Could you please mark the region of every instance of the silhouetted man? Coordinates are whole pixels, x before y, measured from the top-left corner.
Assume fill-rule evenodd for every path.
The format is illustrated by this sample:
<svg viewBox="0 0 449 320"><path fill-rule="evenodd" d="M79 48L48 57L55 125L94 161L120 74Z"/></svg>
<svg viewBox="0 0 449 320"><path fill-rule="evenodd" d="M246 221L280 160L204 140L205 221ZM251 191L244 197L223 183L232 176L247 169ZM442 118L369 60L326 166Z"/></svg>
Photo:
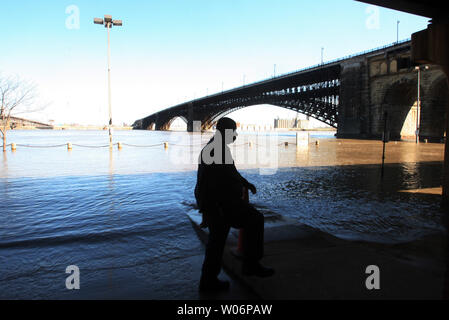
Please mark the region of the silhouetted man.
<svg viewBox="0 0 449 320"><path fill-rule="evenodd" d="M209 229L209 237L202 269L202 273L200 281L200 291L208 291L225 290L229 288L229 282L220 280L216 277L220 274L223 252L230 227L240 228L244 229L242 242L243 246L243 257L242 274L247 275L255 275L261 277L273 276L274 270L263 266L258 262L263 256L264 220L263 215L243 199L243 188L248 188L254 195L257 188L239 174L234 164L230 150L227 144L234 142L236 138L236 124L231 118L221 118L217 123L217 131L200 153L197 180L195 195L199 209L203 216L203 221Z"/></svg>

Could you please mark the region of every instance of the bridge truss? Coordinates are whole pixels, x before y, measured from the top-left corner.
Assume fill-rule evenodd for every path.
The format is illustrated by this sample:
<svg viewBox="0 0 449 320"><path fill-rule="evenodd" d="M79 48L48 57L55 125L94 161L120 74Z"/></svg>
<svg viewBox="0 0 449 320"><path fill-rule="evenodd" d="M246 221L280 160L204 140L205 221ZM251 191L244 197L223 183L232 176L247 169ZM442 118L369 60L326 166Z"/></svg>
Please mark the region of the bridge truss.
<svg viewBox="0 0 449 320"><path fill-rule="evenodd" d="M187 123L189 131L193 131L193 121L201 121L201 129L209 129L219 118L239 109L254 105L267 104L286 108L306 115L319 120L333 127L337 128L340 84L340 63L332 63L315 67L251 84L191 101L160 111L137 121L133 125L134 129L154 130L168 130L172 121L177 117L183 118Z"/></svg>

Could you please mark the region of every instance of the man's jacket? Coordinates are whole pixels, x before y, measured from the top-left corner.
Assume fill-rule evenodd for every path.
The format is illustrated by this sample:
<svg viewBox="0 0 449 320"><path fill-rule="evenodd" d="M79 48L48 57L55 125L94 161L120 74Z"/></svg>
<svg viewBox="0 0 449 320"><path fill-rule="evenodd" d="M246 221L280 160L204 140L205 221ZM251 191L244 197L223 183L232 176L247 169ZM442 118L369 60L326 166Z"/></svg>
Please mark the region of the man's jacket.
<svg viewBox="0 0 449 320"><path fill-rule="evenodd" d="M195 189L195 196L197 203L200 212L206 212L215 211L219 208L238 201L242 198L243 187L249 187L249 182L239 174L235 166L229 147L224 143L216 143L213 137L202 150L199 156L199 162L197 176L197 183Z"/></svg>

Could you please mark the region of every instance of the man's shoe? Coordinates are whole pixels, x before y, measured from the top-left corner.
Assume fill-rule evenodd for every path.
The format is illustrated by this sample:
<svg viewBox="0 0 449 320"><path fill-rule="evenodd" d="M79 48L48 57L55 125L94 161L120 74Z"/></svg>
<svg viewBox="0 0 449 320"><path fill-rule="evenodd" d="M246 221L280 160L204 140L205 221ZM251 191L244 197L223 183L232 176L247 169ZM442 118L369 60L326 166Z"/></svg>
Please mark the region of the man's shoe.
<svg viewBox="0 0 449 320"><path fill-rule="evenodd" d="M242 267L242 271L243 275L248 276L266 277L270 277L274 275L275 272L274 269L262 266L259 262L255 263L243 263Z"/></svg>
<svg viewBox="0 0 449 320"><path fill-rule="evenodd" d="M217 279L201 279L200 281L199 290L202 292L212 292L225 291L229 290L230 285L229 281L224 281Z"/></svg>

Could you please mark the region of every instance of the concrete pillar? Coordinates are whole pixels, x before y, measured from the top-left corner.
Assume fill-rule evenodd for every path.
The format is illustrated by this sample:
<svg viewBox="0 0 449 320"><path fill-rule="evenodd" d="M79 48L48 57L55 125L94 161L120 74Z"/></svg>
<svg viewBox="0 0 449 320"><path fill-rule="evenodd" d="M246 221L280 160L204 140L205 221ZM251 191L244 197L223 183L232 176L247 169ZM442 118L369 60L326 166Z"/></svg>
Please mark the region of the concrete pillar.
<svg viewBox="0 0 449 320"><path fill-rule="evenodd" d="M188 119L187 122L187 131L189 132L193 132L193 119Z"/></svg>
<svg viewBox="0 0 449 320"><path fill-rule="evenodd" d="M187 124L187 131L190 132L201 132L201 121L199 120L188 119Z"/></svg>
<svg viewBox="0 0 449 320"><path fill-rule="evenodd" d="M296 145L299 146L308 146L309 142L309 132L303 131L297 131L296 134Z"/></svg>
<svg viewBox="0 0 449 320"><path fill-rule="evenodd" d="M412 34L412 61L418 63L422 63L437 64L441 66L445 74L449 85L449 42L446 40L449 39L449 22L446 21L442 22L435 21L428 25L427 29ZM441 205L444 210L449 213L449 141L448 137L449 131L449 100L446 109L446 136L444 156L444 165L442 187L443 188ZM445 218L449 219L449 215Z"/></svg>
<svg viewBox="0 0 449 320"><path fill-rule="evenodd" d="M200 130L198 130L196 122L199 120L195 121L195 114L194 105L191 101L188 106L187 119L187 131L190 132L194 132L201 131L201 124L199 129Z"/></svg>
<svg viewBox="0 0 449 320"><path fill-rule="evenodd" d="M337 135L340 137L359 137L367 132L369 124L365 123L363 119L369 118L369 83L366 64L366 57L358 57L350 60L341 64L340 87L340 91L338 111L338 122Z"/></svg>
<svg viewBox="0 0 449 320"><path fill-rule="evenodd" d="M445 125L446 131L445 143L444 160L444 167L442 187L443 188L442 195L442 207L446 209L447 212L449 212L449 99L446 108L446 127ZM449 66L443 67L443 69L446 75L446 79L449 87ZM449 56L448 59L449 60Z"/></svg>

